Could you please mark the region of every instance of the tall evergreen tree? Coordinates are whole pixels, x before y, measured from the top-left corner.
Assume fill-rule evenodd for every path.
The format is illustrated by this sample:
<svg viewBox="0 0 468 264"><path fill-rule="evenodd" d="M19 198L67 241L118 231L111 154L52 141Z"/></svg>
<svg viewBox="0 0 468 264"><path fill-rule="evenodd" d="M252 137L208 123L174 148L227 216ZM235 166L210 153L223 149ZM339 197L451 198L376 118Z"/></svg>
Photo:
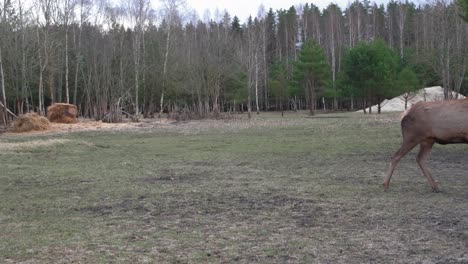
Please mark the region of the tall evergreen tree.
<svg viewBox="0 0 468 264"><path fill-rule="evenodd" d="M408 101L412 99L416 94L414 93L420 88L420 84L418 78L416 74L410 67L406 66L398 73L397 78L395 85L401 95L401 99L405 102L405 109L407 109L408 105Z"/></svg>
<svg viewBox="0 0 468 264"><path fill-rule="evenodd" d="M468 22L468 0L458 0L457 2L461 10L460 14L463 19L467 22Z"/></svg>
<svg viewBox="0 0 468 264"><path fill-rule="evenodd" d="M288 85L287 72L284 63L278 62L273 66L272 77L269 82L271 89L272 95L273 95L282 114L284 117L285 104L287 104L287 99L289 95L288 89Z"/></svg>
<svg viewBox="0 0 468 264"><path fill-rule="evenodd" d="M381 40L377 40L369 43L361 43L354 48L350 50L344 60L344 70L346 78L355 89L354 89L364 100L369 107L373 102L378 101L378 112L380 113L381 107L380 103L382 99L390 96L397 95L398 91L394 90L392 83L395 79L398 65L398 58L394 52Z"/></svg>
<svg viewBox="0 0 468 264"><path fill-rule="evenodd" d="M298 56L298 60L295 64L294 75L294 84L303 87L304 91L308 98L310 114L314 116L316 105L317 95L322 92L329 81L330 75L330 67L327 60L324 49L314 40L308 40L303 46Z"/></svg>

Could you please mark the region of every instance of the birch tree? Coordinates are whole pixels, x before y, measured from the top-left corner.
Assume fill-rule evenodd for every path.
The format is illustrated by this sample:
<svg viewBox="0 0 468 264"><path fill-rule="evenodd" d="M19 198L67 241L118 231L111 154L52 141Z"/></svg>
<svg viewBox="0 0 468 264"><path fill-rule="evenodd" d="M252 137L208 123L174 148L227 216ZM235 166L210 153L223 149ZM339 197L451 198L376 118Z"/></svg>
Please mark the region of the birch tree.
<svg viewBox="0 0 468 264"><path fill-rule="evenodd" d="M36 17L36 34L38 45L37 53L38 53L39 72L38 95L38 114L45 114L44 95L44 73L49 65L50 59L54 50L52 41L50 35L50 29L53 17L56 10L55 0L36 0L34 3L35 7ZM50 94L53 100L54 91L52 87L50 83Z"/></svg>
<svg viewBox="0 0 468 264"><path fill-rule="evenodd" d="M5 85L5 78L3 66L2 51L2 46L3 42L1 38L0 40L0 78L2 94L2 106L0 106L2 109L1 113L2 117L3 125L6 127L8 123L7 112L6 88ZM6 10L8 5L9 5L8 1L4 1L4 3L2 7L0 7L0 33L4 36L5 36L5 32L4 28L6 24Z"/></svg>
<svg viewBox="0 0 468 264"><path fill-rule="evenodd" d="M134 26L133 52L134 58L135 89L135 107L134 112L136 120L138 120L140 111L139 102L139 92L141 69L141 50L143 41L144 33L144 28L145 24L148 20L151 12L150 0L127 0L127 11L131 21Z"/></svg>
<svg viewBox="0 0 468 264"><path fill-rule="evenodd" d="M65 101L66 103L70 103L69 80L69 37L68 39L69 31L69 24L73 17L72 17L74 12L75 4L74 0L62 0L62 5L58 11L61 18L62 18L62 22L65 29L65 52L65 90L66 94L65 97Z"/></svg>
<svg viewBox="0 0 468 264"><path fill-rule="evenodd" d="M398 19L399 39L399 44L400 58L404 58L404 52L405 32L405 27L407 18L408 8L408 2L404 3L400 0L398 4L398 10L397 15Z"/></svg>
<svg viewBox="0 0 468 264"><path fill-rule="evenodd" d="M78 88L79 82L79 73L83 62L82 47L82 40L83 24L88 21L88 17L91 9L92 9L92 0L78 0L78 10L79 16L78 29L78 33L76 33L76 27L74 27L73 34L74 41L75 47L75 69L74 80L73 101L73 105L77 105ZM75 35L78 34L78 36Z"/></svg>
<svg viewBox="0 0 468 264"><path fill-rule="evenodd" d="M170 51L170 47L173 28L176 21L180 17L179 12L179 8L185 5L185 0L161 0L163 7L163 16L166 22L166 40L164 56L163 69L163 80L161 92L160 103L160 107L159 118L161 118L164 107L164 99L165 91L167 84L167 77L168 79L167 72L168 62Z"/></svg>
<svg viewBox="0 0 468 264"><path fill-rule="evenodd" d="M324 17L326 17L326 21L328 26L327 31L327 45L330 57L331 64L332 80L333 105L333 109L337 111L338 105L338 94L336 82L337 75L339 70L339 66L341 61L341 49L342 45L340 45L343 39L342 35L341 14L341 10L338 6L334 4L330 4L324 12Z"/></svg>
<svg viewBox="0 0 468 264"><path fill-rule="evenodd" d="M6 127L8 125L7 110L8 112L7 105L7 99L6 94L5 79L3 66L2 53L2 49L0 45L0 77L1 81L2 97L2 106L3 110L1 114L2 114L3 125Z"/></svg>

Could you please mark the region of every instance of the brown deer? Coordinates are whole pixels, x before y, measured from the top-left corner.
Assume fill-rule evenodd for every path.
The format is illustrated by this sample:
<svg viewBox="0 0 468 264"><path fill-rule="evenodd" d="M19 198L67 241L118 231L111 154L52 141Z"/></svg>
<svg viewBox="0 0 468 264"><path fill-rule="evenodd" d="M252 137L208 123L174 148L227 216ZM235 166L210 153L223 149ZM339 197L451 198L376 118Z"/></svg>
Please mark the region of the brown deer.
<svg viewBox="0 0 468 264"><path fill-rule="evenodd" d="M427 160L434 143L444 144L468 143L468 98L463 99L432 102L419 102L403 113L401 123L403 139L402 147L393 155L391 162L384 184L385 189L388 190L390 184L390 180L397 164L400 160L403 157L417 145L420 144L420 150L417 156L417 161L424 175L428 180L431 186L434 191L439 191L438 186L432 177L427 167Z"/></svg>

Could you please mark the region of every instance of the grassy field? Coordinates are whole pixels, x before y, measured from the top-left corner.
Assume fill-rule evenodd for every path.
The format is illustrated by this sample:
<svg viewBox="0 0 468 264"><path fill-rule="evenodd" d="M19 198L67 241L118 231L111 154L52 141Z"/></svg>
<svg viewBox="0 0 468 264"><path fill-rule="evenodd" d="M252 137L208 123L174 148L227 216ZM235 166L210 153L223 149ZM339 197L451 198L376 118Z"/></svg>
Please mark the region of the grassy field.
<svg viewBox="0 0 468 264"><path fill-rule="evenodd" d="M433 193L415 162L415 150L397 166L389 192L384 192L382 182L392 154L398 149L401 140L398 115L367 116L351 114L309 116L289 113L284 119L274 114L260 115L250 122L242 119L214 121L210 120L148 126L139 130L67 133L30 136L0 135L0 263L281 263L468 263L468 145L435 146L430 163L434 176L441 184L441 193Z"/></svg>

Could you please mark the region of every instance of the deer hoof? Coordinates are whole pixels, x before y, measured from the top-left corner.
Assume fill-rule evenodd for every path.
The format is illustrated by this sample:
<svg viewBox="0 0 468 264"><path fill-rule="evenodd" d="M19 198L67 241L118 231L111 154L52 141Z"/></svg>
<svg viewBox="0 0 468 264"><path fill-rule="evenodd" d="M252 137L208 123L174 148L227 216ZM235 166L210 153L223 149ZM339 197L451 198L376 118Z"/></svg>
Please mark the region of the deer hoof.
<svg viewBox="0 0 468 264"><path fill-rule="evenodd" d="M386 193L389 189L389 184L388 183L384 183L383 186L384 186L384 190Z"/></svg>
<svg viewBox="0 0 468 264"><path fill-rule="evenodd" d="M431 185L433 192L438 193L440 192L439 186L438 182L433 182Z"/></svg>

